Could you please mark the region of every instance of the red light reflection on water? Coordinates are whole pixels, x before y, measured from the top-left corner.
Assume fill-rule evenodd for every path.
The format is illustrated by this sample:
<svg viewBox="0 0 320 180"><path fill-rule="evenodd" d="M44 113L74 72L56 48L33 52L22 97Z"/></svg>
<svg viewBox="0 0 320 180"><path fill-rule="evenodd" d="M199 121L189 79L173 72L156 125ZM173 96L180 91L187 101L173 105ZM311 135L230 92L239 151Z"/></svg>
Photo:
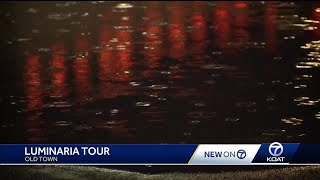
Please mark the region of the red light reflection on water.
<svg viewBox="0 0 320 180"><path fill-rule="evenodd" d="M63 98L64 97L68 94L68 90L66 87L66 81L67 69L65 59L65 48L63 43L59 42L59 43L54 44L52 48L52 52L51 65L50 65L52 69L51 77L52 91L52 95L55 97L59 97Z"/></svg>
<svg viewBox="0 0 320 180"><path fill-rule="evenodd" d="M132 36L132 32L126 31L118 31L116 35L118 41L116 44L117 49L115 52L115 56L117 59L119 63L120 67L119 66L119 70L122 74L125 71L131 70L130 69L132 65L132 60L133 46L132 41L133 43ZM121 76L121 80L127 80L126 74L125 76Z"/></svg>
<svg viewBox="0 0 320 180"><path fill-rule="evenodd" d="M208 36L207 25L208 27L207 20L207 16L205 8L206 8L206 3L201 1L193 2L192 8L191 21L192 30L191 35L192 46L191 49L193 56L192 54L193 59L204 59L205 54L207 51L207 40Z"/></svg>
<svg viewBox="0 0 320 180"><path fill-rule="evenodd" d="M89 37L78 34L78 36L76 36L75 43L74 47L75 47L74 52L76 57L75 58L72 65L73 67L73 71L74 75L73 80L74 85L75 101L77 103L84 103L89 97L91 86L89 74L90 72L90 66L89 64L90 56L88 53L88 49L89 47L88 42L88 38Z"/></svg>
<svg viewBox="0 0 320 180"><path fill-rule="evenodd" d="M114 37L116 40L114 43L114 62L116 66L117 76L117 80L124 81L128 81L129 75L129 74L124 73L129 71L132 66L132 58L134 46L133 37L133 24L134 20L133 11L132 9L126 9L125 11L114 14L113 18L115 22L114 31Z"/></svg>
<svg viewBox="0 0 320 180"><path fill-rule="evenodd" d="M24 79L25 85L25 92L26 96L27 108L29 110L34 110L39 109L42 107L43 103L42 94L43 96L42 87L41 75L42 65L40 60L40 56L38 53L34 53L27 56L25 63Z"/></svg>
<svg viewBox="0 0 320 180"><path fill-rule="evenodd" d="M248 23L248 3L246 2L237 2L233 4L233 10L236 14L234 17L234 23L235 27L236 27L233 35L235 36L238 42L248 42L249 40L249 33L247 29L249 24ZM242 45L241 47L243 47Z"/></svg>
<svg viewBox="0 0 320 180"><path fill-rule="evenodd" d="M275 6L274 7L275 3L273 2L267 2L266 0L265 4L265 8L264 13L265 11L264 18L264 23L265 35L266 47L267 51L272 52L276 51L277 35L276 18L277 14L277 10Z"/></svg>
<svg viewBox="0 0 320 180"><path fill-rule="evenodd" d="M186 12L186 8L182 5L184 5L183 2L175 2L170 4L172 5L168 10L168 26L167 24L168 30L169 51L168 53L170 58L177 59L183 59L186 55L186 28L185 24Z"/></svg>
<svg viewBox="0 0 320 180"><path fill-rule="evenodd" d="M99 39L99 46L103 49L99 53L97 57L98 67L98 81L99 87L100 97L105 98L109 98L114 97L120 94L124 94L128 88L129 84L130 76L130 70L132 66L132 59L134 46L132 25L133 21L131 13L133 12L126 9L126 11L115 13L110 16L105 20L100 28Z"/></svg>
<svg viewBox="0 0 320 180"><path fill-rule="evenodd" d="M41 75L43 67L39 53L33 53L26 56L25 60L24 77L24 82L26 101L26 107L28 111L31 111L31 115L28 115L26 119L25 124L27 132L26 131L26 136L29 142L34 143L39 142L43 140L42 135L43 137L44 130L43 128L39 128L41 120L41 114L32 112L32 111L36 111L42 108L44 104L43 99L43 94L44 96L42 85L42 80Z"/></svg>
<svg viewBox="0 0 320 180"><path fill-rule="evenodd" d="M144 23L145 29L145 38L144 49L143 54L144 52L144 58L148 63L148 67L152 69L158 66L163 52L163 38L162 33L163 35L163 29L161 25L161 22L163 18L163 14L162 9L161 2L147 2L148 7L145 15L147 19Z"/></svg>
<svg viewBox="0 0 320 180"><path fill-rule="evenodd" d="M226 50L227 46L227 44L230 40L231 30L231 19L229 9L230 11L230 6L228 2L217 2L217 4L213 11L213 23L216 27L215 33L216 41L218 48L222 50Z"/></svg>
<svg viewBox="0 0 320 180"><path fill-rule="evenodd" d="M98 77L99 83L98 81L100 96L103 98L111 98L117 92L116 87L112 82L115 72L116 74L115 62L114 64L115 58L113 52L111 49L112 43L109 41L111 40L113 35L113 31L110 30L112 29L108 26L103 25L101 28L100 36L99 41L99 45L104 48L102 50L98 55L97 57L98 67Z"/></svg>

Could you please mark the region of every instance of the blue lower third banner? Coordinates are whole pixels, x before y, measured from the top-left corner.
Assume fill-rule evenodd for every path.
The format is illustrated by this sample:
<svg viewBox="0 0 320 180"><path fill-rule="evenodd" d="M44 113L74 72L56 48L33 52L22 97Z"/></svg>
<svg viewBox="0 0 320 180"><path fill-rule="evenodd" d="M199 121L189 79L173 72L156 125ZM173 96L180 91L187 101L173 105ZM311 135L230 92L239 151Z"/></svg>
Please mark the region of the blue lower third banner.
<svg viewBox="0 0 320 180"><path fill-rule="evenodd" d="M0 165L31 165L50 164L54 165L58 164L91 165L272 165L276 164L280 165L297 164L320 164L320 144L279 143L274 141L274 143L254 144L109 144L17 144L4 144L0 145Z"/></svg>

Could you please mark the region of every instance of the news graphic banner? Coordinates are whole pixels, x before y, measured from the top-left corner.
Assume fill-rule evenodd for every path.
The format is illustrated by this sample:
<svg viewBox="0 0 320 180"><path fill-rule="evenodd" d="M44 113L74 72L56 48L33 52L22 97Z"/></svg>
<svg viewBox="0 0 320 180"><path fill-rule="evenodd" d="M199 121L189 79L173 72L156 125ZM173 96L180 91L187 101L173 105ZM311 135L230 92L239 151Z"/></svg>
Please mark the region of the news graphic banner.
<svg viewBox="0 0 320 180"><path fill-rule="evenodd" d="M58 164L77 165L248 165L301 164L320 164L320 144L279 143L274 141L274 143L254 144L166 144L75 144L4 144L0 145L0 165L31 165L50 164L54 165Z"/></svg>

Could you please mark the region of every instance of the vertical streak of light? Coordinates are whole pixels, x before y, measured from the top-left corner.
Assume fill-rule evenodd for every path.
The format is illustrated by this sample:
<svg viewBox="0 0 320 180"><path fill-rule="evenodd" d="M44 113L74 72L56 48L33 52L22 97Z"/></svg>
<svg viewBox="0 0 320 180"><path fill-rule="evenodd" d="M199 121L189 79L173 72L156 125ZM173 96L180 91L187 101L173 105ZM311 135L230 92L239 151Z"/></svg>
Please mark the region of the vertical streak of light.
<svg viewBox="0 0 320 180"><path fill-rule="evenodd" d="M99 46L102 47L102 51L99 53L97 58L98 64L98 77L99 83L98 81L99 87L100 97L105 98L109 98L114 97L112 96L116 94L116 89L115 85L113 85L112 81L115 73L114 58L114 56L112 48L112 43L109 41L112 39L113 33L112 28L105 24L108 24L108 22L104 22L104 23L101 27L101 31L99 37Z"/></svg>
<svg viewBox="0 0 320 180"><path fill-rule="evenodd" d="M100 94L101 98L111 98L116 96L120 94L124 94L126 91L129 83L128 83L130 76L130 71L132 64L133 48L134 50L133 27L132 29L133 22L131 10L127 9L123 9L121 12L117 12L109 13L109 16L105 18L101 27L99 38L99 45L102 49L98 56L98 69L99 67L98 75Z"/></svg>
<svg viewBox="0 0 320 180"><path fill-rule="evenodd" d="M274 2L265 2L265 7L264 22L265 34L266 48L268 52L273 52L276 50L277 42L277 37L276 22L277 10L275 6L274 7Z"/></svg>
<svg viewBox="0 0 320 180"><path fill-rule="evenodd" d="M52 48L52 55L51 62L50 64L53 70L52 71L51 75L52 93L51 91L53 97L56 98L65 98L68 94L68 90L66 87L66 77L67 71L65 59L65 48L63 43L59 42L59 43L54 44Z"/></svg>
<svg viewBox="0 0 320 180"><path fill-rule="evenodd" d="M217 6L215 7L212 16L213 14L213 24L216 25L215 35L216 39L217 47L222 50L226 50L227 48L227 43L230 41L231 27L229 7L227 2L217 2Z"/></svg>
<svg viewBox="0 0 320 180"><path fill-rule="evenodd" d="M310 18L316 21L319 21L320 22L320 3L314 2L316 3L312 3L312 14L311 16L313 16ZM320 23L316 24L315 23L315 27L318 28L313 31L314 39L315 40L319 40L320 38Z"/></svg>
<svg viewBox="0 0 320 180"><path fill-rule="evenodd" d="M41 63L40 56L38 53L34 53L28 55L25 60L24 75L24 81L26 100L26 107L28 111L35 111L41 109L43 106L43 96L42 83L41 72L43 68ZM41 136L43 132L43 130L38 128L41 120L41 114L32 112L30 116L28 116L25 123L26 125L27 134L27 138L30 142L34 143L40 141L39 136Z"/></svg>
<svg viewBox="0 0 320 180"><path fill-rule="evenodd" d="M235 29L234 35L236 36L235 39L241 43L241 44L240 48L244 48L244 46L249 39L249 33L247 29L248 27L248 4L249 3L240 1L234 3L234 11L237 13L234 18L234 24L236 28Z"/></svg>
<svg viewBox="0 0 320 180"><path fill-rule="evenodd" d="M168 9L168 35L169 47L169 51L168 53L170 58L177 59L182 59L186 57L186 48L187 50L186 43L186 28L184 18L185 20L186 14L186 9L183 5L183 2L173 2L172 7Z"/></svg>
<svg viewBox="0 0 320 180"><path fill-rule="evenodd" d="M149 62L148 63L149 68L153 69L153 68L157 67L162 55L163 35L162 37L163 30L161 26L162 19L163 15L161 10L159 6L161 6L161 2L148 2L148 6L147 11L145 16L147 17L145 28L145 36L144 55L144 59Z"/></svg>
<svg viewBox="0 0 320 180"><path fill-rule="evenodd" d="M25 91L27 99L27 109L29 110L33 110L40 109L43 104L42 95L42 91L41 72L42 66L40 60L40 55L38 54L31 54L26 58L25 69L24 77L25 87Z"/></svg>
<svg viewBox="0 0 320 180"><path fill-rule="evenodd" d="M75 51L76 57L73 62L74 82L75 102L78 103L83 103L89 98L90 88L91 88L90 83L89 72L90 74L90 68L89 61L90 57L87 50L88 50L88 37L83 35L77 34L75 41Z"/></svg>
<svg viewBox="0 0 320 180"><path fill-rule="evenodd" d="M207 40L208 36L207 25L207 15L205 10L206 6L205 7L205 2L195 1L197 2L193 2L192 9L191 22L192 30L191 37L192 45L191 49L193 56L192 54L193 59L197 60L201 60L205 59L205 57L207 50Z"/></svg>
<svg viewBox="0 0 320 180"><path fill-rule="evenodd" d="M116 47L115 56L119 63L120 79L122 81L128 81L129 75L124 73L125 71L129 71L132 65L132 58L134 46L133 35L133 27L132 29L133 23L133 17L131 9L128 10L123 12L124 13L119 14L119 23L118 25L119 29L117 29L116 35L115 35L118 40L116 43Z"/></svg>

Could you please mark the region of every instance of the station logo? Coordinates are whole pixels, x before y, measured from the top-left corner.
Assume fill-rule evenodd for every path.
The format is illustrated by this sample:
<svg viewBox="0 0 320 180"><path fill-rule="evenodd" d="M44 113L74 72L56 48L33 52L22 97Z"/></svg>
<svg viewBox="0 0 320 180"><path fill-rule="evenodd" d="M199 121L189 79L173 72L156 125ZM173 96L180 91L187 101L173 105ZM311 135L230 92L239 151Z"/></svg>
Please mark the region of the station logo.
<svg viewBox="0 0 320 180"><path fill-rule="evenodd" d="M244 159L246 156L246 151L242 149L241 149L237 151L237 157L240 159Z"/></svg>
<svg viewBox="0 0 320 180"><path fill-rule="evenodd" d="M223 151L204 151L204 157L207 158L233 158L244 159L246 156L246 151L242 149L241 149L237 151L231 151L227 150Z"/></svg>
<svg viewBox="0 0 320 180"><path fill-rule="evenodd" d="M229 164L243 164L250 165L261 146L260 144L233 144L235 145L227 144L200 144L192 157L190 161L190 164L208 164L206 165L213 164L218 164L222 165Z"/></svg>
<svg viewBox="0 0 320 180"><path fill-rule="evenodd" d="M268 150L269 150L269 154L272 156L268 157L267 158L267 162L283 162L285 157L281 157L282 153L283 153L284 149L281 143L277 142L273 142L275 143L270 144Z"/></svg>

